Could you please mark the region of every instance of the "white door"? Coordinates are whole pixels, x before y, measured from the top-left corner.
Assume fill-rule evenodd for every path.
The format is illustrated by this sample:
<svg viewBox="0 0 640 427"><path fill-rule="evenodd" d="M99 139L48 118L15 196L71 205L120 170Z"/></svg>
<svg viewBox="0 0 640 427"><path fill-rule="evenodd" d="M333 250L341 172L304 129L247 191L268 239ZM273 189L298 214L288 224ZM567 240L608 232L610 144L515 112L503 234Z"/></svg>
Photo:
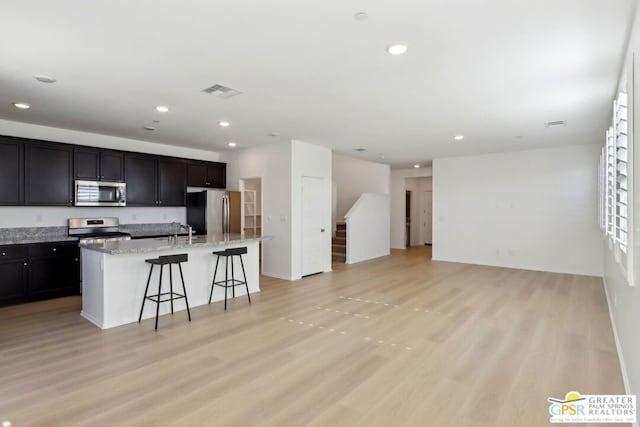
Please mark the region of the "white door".
<svg viewBox="0 0 640 427"><path fill-rule="evenodd" d="M320 178L302 177L302 184L302 272L302 276L323 272L324 268L324 255L325 235L330 231L325 229L324 218L324 214L326 207L324 197L324 179Z"/></svg>
<svg viewBox="0 0 640 427"><path fill-rule="evenodd" d="M423 242L426 244L432 244L432 191L425 191L423 195L423 213L422 218L423 224Z"/></svg>

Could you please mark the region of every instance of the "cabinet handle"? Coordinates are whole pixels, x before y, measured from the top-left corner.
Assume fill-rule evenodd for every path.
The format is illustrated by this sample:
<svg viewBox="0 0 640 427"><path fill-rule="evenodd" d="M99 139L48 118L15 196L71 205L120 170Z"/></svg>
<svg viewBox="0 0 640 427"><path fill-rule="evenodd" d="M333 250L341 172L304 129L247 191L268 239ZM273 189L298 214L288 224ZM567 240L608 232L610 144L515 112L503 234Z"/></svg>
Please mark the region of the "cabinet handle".
<svg viewBox="0 0 640 427"><path fill-rule="evenodd" d="M2 256L6 256L6 253L4 252L2 252Z"/></svg>
<svg viewBox="0 0 640 427"><path fill-rule="evenodd" d="M76 263L78 260L78 258L75 258Z"/></svg>
<svg viewBox="0 0 640 427"><path fill-rule="evenodd" d="M159 201L159 204L162 204L162 201Z"/></svg>
<svg viewBox="0 0 640 427"><path fill-rule="evenodd" d="M54 248L52 249L54 253L55 252L57 251L57 248Z"/></svg>
<svg viewBox="0 0 640 427"><path fill-rule="evenodd" d="M22 264L25 266L29 265L25 262Z"/></svg>

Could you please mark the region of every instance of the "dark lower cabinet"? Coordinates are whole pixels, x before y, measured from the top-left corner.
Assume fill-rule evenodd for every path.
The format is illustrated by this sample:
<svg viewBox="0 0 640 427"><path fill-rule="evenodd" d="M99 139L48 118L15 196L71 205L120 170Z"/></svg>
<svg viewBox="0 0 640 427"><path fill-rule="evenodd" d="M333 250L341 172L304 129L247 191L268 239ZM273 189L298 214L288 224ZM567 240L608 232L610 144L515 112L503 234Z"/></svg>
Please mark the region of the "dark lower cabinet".
<svg viewBox="0 0 640 427"><path fill-rule="evenodd" d="M72 188L73 164L73 151L71 147L58 144L50 144L26 142L25 147L25 204L30 205L69 206L73 205Z"/></svg>
<svg viewBox="0 0 640 427"><path fill-rule="evenodd" d="M24 174L23 170L24 160L24 146L23 142L17 139L8 137L0 137L0 205L21 205L24 201Z"/></svg>
<svg viewBox="0 0 640 427"><path fill-rule="evenodd" d="M25 302L79 294L80 275L79 250L76 242L59 242L57 243L44 243L21 245L0 246L0 305L7 305Z"/></svg>

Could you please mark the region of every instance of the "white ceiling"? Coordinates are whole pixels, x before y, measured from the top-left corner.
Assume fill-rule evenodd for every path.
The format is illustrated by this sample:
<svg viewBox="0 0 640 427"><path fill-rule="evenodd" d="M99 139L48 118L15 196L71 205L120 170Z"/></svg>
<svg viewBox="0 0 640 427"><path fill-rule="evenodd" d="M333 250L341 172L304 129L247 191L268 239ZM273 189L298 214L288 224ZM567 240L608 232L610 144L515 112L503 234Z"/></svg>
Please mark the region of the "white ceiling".
<svg viewBox="0 0 640 427"><path fill-rule="evenodd" d="M0 17L0 118L219 151L231 140L238 142L239 148L287 139L297 139L326 146L362 158L375 159L382 152L386 162L401 168L437 157L602 141L619 73L634 0L251 0L135 0L23 0L2 2ZM226 101L200 91L218 82L244 93ZM406 43L410 49L404 56L391 56L385 48L392 43ZM54 85L35 81L33 74L47 74L59 79ZM546 129L542 123L566 119L566 128ZM24 100L32 105L31 110L17 110L10 103ZM357 22L352 15L363 10L369 14L368 21ZM172 109L163 115L153 108L160 103ZM159 119L155 133L141 129ZM232 126L223 130L216 123L225 118ZM455 133L467 136L463 142L452 142ZM366 147L366 153L354 153L355 147Z"/></svg>

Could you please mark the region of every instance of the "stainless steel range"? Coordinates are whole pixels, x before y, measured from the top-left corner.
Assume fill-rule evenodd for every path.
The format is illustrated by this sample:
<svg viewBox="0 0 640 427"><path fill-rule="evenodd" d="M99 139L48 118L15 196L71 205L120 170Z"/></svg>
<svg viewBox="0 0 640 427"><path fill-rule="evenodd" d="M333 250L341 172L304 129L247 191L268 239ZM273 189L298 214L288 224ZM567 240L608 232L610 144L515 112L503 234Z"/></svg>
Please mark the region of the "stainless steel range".
<svg viewBox="0 0 640 427"><path fill-rule="evenodd" d="M130 240L132 236L119 230L119 218L72 218L68 220L68 236L79 237L81 243L89 244L102 243L109 241L113 241Z"/></svg>

